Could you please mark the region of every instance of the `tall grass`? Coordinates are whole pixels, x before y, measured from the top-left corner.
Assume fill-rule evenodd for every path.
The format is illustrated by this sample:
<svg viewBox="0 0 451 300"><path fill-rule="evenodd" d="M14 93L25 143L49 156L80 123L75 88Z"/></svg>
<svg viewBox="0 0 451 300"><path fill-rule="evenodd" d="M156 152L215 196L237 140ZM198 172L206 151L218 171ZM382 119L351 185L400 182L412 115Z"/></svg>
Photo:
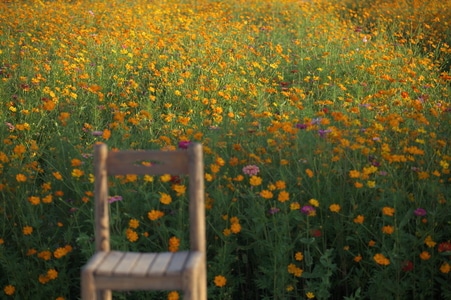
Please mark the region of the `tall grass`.
<svg viewBox="0 0 451 300"><path fill-rule="evenodd" d="M366 6L356 1L174 1L81 1L3 1L0 5L0 109L2 145L0 149L0 286L6 299L77 299L79 295L79 270L93 252L93 188L92 145L103 141L113 149L163 149L170 151L195 140L203 144L205 155L209 299L451 299L450 276L451 237L450 208L451 121L448 22L451 4L432 0L426 6L413 1L371 1ZM141 251L174 251L188 247L185 179L174 176L142 177L130 175L115 178L111 187L112 240L114 248ZM177 299L183 296L176 291L114 293L117 299Z"/></svg>

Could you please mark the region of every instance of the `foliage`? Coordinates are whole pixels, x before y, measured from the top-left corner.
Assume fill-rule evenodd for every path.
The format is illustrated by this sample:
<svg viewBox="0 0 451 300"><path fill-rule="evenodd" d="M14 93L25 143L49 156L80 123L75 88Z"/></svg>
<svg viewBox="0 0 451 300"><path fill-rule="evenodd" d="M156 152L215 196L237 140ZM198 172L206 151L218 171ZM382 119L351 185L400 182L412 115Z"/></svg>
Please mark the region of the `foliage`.
<svg viewBox="0 0 451 300"><path fill-rule="evenodd" d="M451 233L450 212L451 121L448 24L451 7L446 1L431 0L424 6L418 1L346 1L240 1L82 1L3 1L0 5L0 133L3 143L0 149L0 284L2 297L14 299L77 299L79 295L79 269L93 253L93 190L92 145L103 141L112 149L163 149L171 151L192 141L202 142L205 154L209 299L451 299L450 280ZM140 251L178 250L188 248L186 178L174 176L140 177L130 175L114 178L111 188L112 247ZM177 299L181 295L174 291L115 293L117 299Z"/></svg>

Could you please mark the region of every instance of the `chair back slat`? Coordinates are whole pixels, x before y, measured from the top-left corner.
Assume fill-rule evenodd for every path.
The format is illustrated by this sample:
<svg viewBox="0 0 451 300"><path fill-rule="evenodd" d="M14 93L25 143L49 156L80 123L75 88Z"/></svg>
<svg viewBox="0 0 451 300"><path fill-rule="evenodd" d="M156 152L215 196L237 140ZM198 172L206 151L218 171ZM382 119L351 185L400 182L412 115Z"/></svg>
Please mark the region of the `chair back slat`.
<svg viewBox="0 0 451 300"><path fill-rule="evenodd" d="M148 151L132 151L131 150L118 152L110 151L108 155L107 163L108 167L108 175L124 175L128 174L145 175L157 175L168 174L177 175L188 174L188 155L186 150L166 151L168 152L156 151L152 150Z"/></svg>

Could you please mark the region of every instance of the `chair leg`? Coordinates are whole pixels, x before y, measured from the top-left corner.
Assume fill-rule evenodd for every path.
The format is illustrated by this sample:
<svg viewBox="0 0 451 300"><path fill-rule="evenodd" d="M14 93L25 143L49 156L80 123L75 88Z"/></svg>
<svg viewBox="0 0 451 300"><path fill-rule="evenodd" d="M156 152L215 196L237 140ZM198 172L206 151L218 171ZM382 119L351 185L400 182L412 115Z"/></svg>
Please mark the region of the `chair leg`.
<svg viewBox="0 0 451 300"><path fill-rule="evenodd" d="M81 275L81 295L83 300L95 300L95 288L93 282L93 275L85 270L82 270Z"/></svg>
<svg viewBox="0 0 451 300"><path fill-rule="evenodd" d="M198 299L201 300L207 300L207 288L206 267L204 267L200 273L197 281L198 289Z"/></svg>
<svg viewBox="0 0 451 300"><path fill-rule="evenodd" d="M112 300L112 294L111 290L102 290L97 292L97 299L102 300Z"/></svg>

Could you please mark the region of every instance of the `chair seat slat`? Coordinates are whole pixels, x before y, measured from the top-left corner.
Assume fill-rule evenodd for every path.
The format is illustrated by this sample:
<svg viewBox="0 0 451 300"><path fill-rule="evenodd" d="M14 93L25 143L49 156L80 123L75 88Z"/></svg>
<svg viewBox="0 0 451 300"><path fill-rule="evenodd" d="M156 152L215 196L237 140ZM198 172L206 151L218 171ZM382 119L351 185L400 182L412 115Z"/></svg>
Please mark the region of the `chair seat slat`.
<svg viewBox="0 0 451 300"><path fill-rule="evenodd" d="M161 252L163 253L158 253L157 256L152 264L148 270L147 275L150 276L156 276L163 275L166 271L167 267L169 264L174 253L170 252Z"/></svg>
<svg viewBox="0 0 451 300"><path fill-rule="evenodd" d="M117 266L124 254L123 252L114 251L110 251L106 256L102 262L97 268L96 270L96 274L105 276L106 275L111 275L115 267Z"/></svg>
<svg viewBox="0 0 451 300"><path fill-rule="evenodd" d="M176 252L173 256L166 270L166 274L170 275L175 274L179 274L182 272L187 260L189 253L188 251L183 251L179 252Z"/></svg>
<svg viewBox="0 0 451 300"><path fill-rule="evenodd" d="M121 260L116 266L113 272L113 275L124 276L128 275L130 272L134 267L137 261L140 256L140 253L127 252L122 258Z"/></svg>
<svg viewBox="0 0 451 300"><path fill-rule="evenodd" d="M145 277L147 273L147 271L157 256L156 253L141 253L131 273L130 272L130 276L135 277Z"/></svg>

